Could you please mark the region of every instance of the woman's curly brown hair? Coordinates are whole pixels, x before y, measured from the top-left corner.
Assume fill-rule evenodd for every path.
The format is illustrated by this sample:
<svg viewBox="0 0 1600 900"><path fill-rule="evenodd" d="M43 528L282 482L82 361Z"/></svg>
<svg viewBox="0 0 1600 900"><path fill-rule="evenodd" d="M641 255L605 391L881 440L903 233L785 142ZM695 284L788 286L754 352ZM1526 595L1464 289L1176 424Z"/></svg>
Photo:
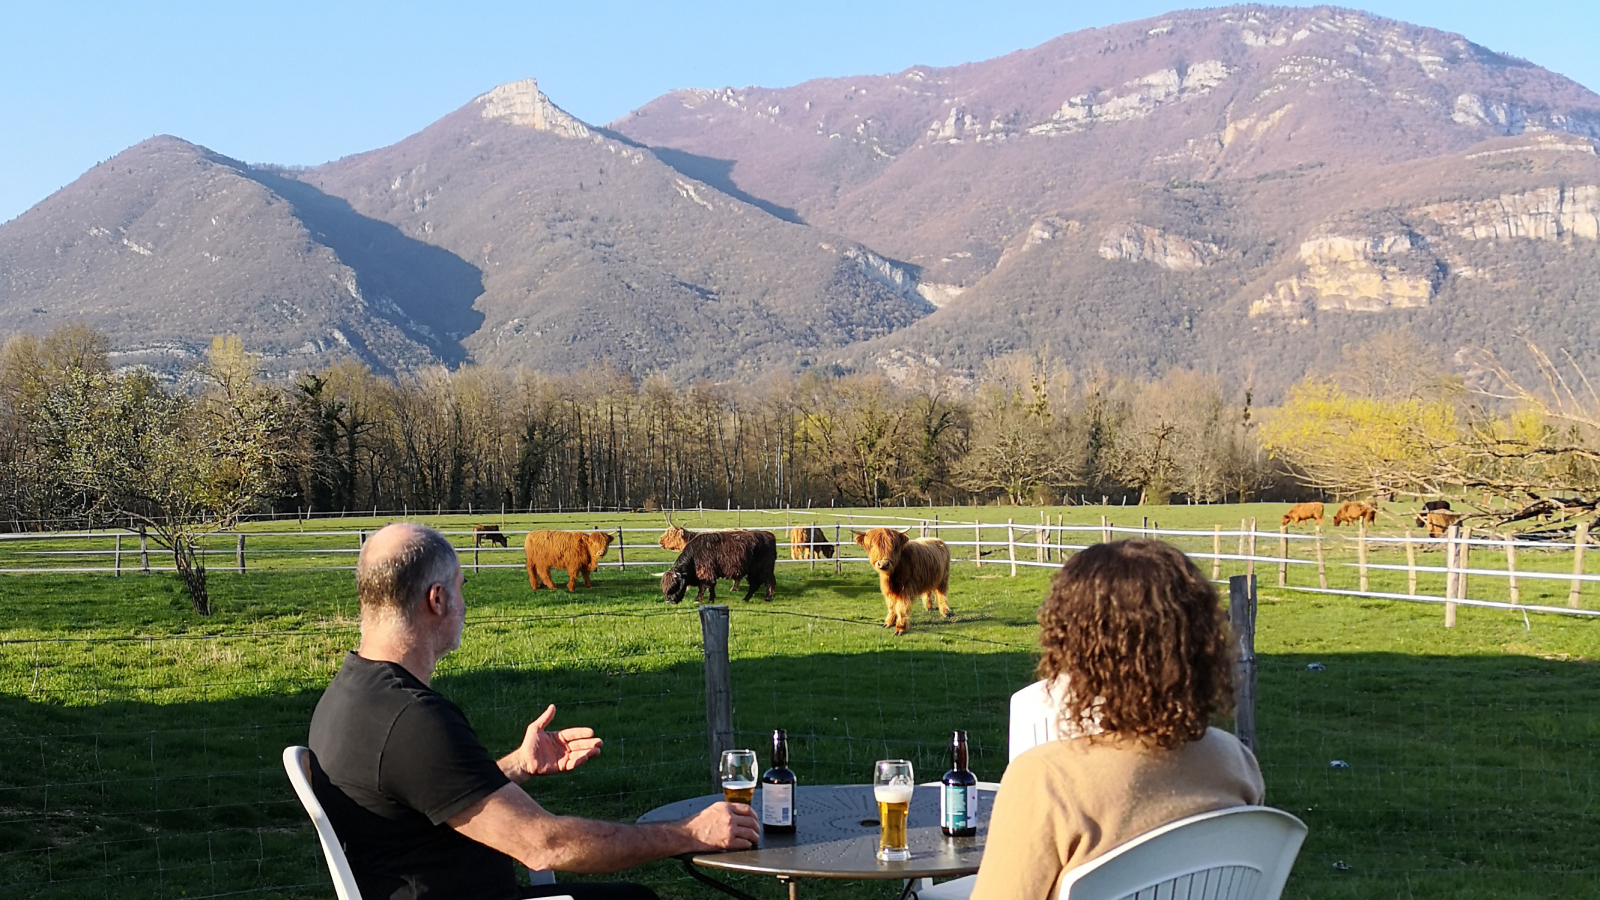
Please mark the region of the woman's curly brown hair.
<svg viewBox="0 0 1600 900"><path fill-rule="evenodd" d="M1067 676L1064 716L1069 725L1135 738L1146 744L1170 749L1203 736L1212 716L1227 713L1233 706L1232 652L1216 592L1192 561L1180 551L1159 541L1130 540L1092 546L1072 557L1055 575L1039 614L1042 654L1037 673L1046 680Z"/></svg>

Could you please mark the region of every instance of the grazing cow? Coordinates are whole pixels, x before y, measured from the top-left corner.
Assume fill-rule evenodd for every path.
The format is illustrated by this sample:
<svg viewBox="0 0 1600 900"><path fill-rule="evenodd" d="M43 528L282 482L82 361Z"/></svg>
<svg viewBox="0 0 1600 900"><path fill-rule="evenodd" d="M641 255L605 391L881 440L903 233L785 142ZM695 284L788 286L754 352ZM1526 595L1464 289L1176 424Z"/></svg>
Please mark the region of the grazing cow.
<svg viewBox="0 0 1600 900"><path fill-rule="evenodd" d="M715 586L718 579L738 580L749 578L749 585L743 601L748 601L759 587L765 586L765 600L771 602L775 590L776 538L771 531L738 529L695 534L687 540L677 559L660 580L664 600L675 604L681 602L690 586L698 587L696 602L701 602L709 589L711 603L715 603Z"/></svg>
<svg viewBox="0 0 1600 900"><path fill-rule="evenodd" d="M1425 512L1440 511L1438 510L1449 511L1452 509L1450 502L1446 500L1425 501L1423 508Z"/></svg>
<svg viewBox="0 0 1600 900"><path fill-rule="evenodd" d="M484 540L506 549L509 545L505 536L496 525L473 525L474 547L479 547Z"/></svg>
<svg viewBox="0 0 1600 900"><path fill-rule="evenodd" d="M1449 511L1435 510L1427 513L1425 524L1428 529L1428 536L1435 538L1445 536L1449 528L1457 523L1464 516Z"/></svg>
<svg viewBox="0 0 1600 900"><path fill-rule="evenodd" d="M551 577L551 569L563 569L569 573L568 592L575 591L576 582L581 575L585 587L591 587L590 575L608 550L614 535L608 532L533 531L525 538L526 567L531 588L537 592L541 583L547 588L555 590Z"/></svg>
<svg viewBox="0 0 1600 900"><path fill-rule="evenodd" d="M864 532L851 531L856 543L866 550L869 561L879 574L881 591L888 609L884 626L894 628L897 635L906 634L909 623L909 608L913 599L921 597L927 610L932 610L936 600L941 616L947 618L952 614L948 602L950 556L946 542L937 538L910 539L909 532L880 527Z"/></svg>
<svg viewBox="0 0 1600 900"><path fill-rule="evenodd" d="M1324 504L1320 502L1305 502L1296 504L1282 517L1281 524L1285 526L1314 519L1318 526L1323 525L1324 515Z"/></svg>
<svg viewBox="0 0 1600 900"><path fill-rule="evenodd" d="M823 558L832 559L835 554L835 546L829 543L825 534L820 528L809 526L795 526L790 530L791 558L797 560Z"/></svg>
<svg viewBox="0 0 1600 900"><path fill-rule="evenodd" d="M1343 503L1333 516L1333 525L1338 526L1348 523L1364 521L1368 524L1375 524L1377 508L1373 503L1366 501L1351 501Z"/></svg>
<svg viewBox="0 0 1600 900"><path fill-rule="evenodd" d="M697 536L698 532L693 532L676 525L669 525L660 538L659 543L662 548L673 551L682 551L690 539Z"/></svg>

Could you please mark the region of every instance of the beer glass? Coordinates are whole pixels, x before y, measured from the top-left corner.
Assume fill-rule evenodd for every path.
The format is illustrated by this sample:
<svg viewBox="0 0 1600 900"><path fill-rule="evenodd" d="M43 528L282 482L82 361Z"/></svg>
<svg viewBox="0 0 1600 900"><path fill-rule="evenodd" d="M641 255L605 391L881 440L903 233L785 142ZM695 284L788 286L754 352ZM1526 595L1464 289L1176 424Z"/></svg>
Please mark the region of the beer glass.
<svg viewBox="0 0 1600 900"><path fill-rule="evenodd" d="M720 768L721 779L725 798L729 803L751 804L757 778L756 772L757 760L754 750L740 749L738 750L727 750L722 753Z"/></svg>
<svg viewBox="0 0 1600 900"><path fill-rule="evenodd" d="M877 761L874 780L874 795L878 805L881 826L880 845L876 855L880 861L904 861L911 858L907 838L907 821L915 784L912 763L906 759Z"/></svg>

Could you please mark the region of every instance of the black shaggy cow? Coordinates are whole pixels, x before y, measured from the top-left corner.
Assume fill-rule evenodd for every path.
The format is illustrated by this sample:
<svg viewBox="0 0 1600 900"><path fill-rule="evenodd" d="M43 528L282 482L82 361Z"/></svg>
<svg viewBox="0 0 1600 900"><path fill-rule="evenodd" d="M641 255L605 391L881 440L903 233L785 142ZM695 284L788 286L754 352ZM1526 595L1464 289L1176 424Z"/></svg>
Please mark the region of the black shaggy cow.
<svg viewBox="0 0 1600 900"><path fill-rule="evenodd" d="M1415 515L1415 522L1418 527L1423 527L1428 524L1429 514L1435 512L1449 512L1452 508L1450 502L1446 500L1433 500L1424 503L1422 511Z"/></svg>
<svg viewBox="0 0 1600 900"><path fill-rule="evenodd" d="M765 585L765 599L771 602L775 589L776 539L773 533L760 530L731 530L696 534L688 540L677 559L661 579L661 587L665 600L675 604L681 602L690 586L698 587L696 602L700 603L709 588L710 602L715 603L715 586L718 579L748 579L749 585L743 600L748 601L759 586Z"/></svg>

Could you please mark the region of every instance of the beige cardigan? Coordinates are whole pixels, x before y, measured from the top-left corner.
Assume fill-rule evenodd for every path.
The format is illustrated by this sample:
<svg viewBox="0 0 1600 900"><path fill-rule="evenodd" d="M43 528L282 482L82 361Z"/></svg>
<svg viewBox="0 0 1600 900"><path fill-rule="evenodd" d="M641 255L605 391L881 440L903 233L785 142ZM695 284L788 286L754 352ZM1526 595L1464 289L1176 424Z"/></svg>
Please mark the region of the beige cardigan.
<svg viewBox="0 0 1600 900"><path fill-rule="evenodd" d="M1009 763L993 807L984 856L970 900L1054 900L1062 874L1135 837L1176 820L1207 811L1262 802L1264 786L1255 756L1230 734L1211 727L1203 737L1172 750L1151 749L1107 736L1053 741L1032 748Z"/></svg>

